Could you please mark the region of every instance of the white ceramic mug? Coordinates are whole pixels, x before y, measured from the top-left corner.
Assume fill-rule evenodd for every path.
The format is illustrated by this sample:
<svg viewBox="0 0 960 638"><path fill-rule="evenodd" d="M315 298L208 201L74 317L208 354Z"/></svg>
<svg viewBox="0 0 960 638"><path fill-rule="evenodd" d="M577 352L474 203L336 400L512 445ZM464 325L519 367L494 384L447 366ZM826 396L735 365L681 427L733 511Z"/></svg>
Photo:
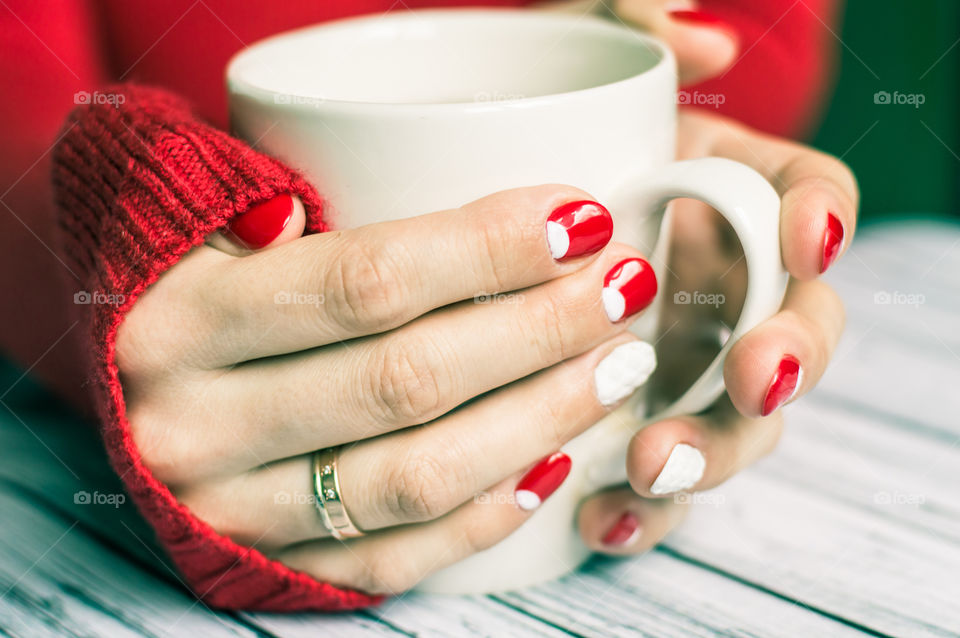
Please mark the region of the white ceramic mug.
<svg viewBox="0 0 960 638"><path fill-rule="evenodd" d="M329 201L333 226L346 228L450 208L505 188L561 182L585 189L608 207L614 217L615 239L635 246L649 256L660 281L664 281L667 241L663 222L666 203L677 197L697 198L713 206L729 221L741 241L748 270L748 288L739 320L718 357L680 398L663 413L647 415L640 394L563 448L574 464L566 481L517 532L501 543L426 579L420 589L449 592L485 592L519 587L556 577L578 566L589 555L573 524L578 501L599 489L626 480L626 447L632 433L654 418L696 412L710 405L723 392L722 360L735 340L779 307L787 281L779 253L779 199L772 187L754 170L726 159L712 158L675 162L676 70L673 54L657 39L599 19L509 10L437 10L389 14L339 21L275 36L242 51L231 62L227 72L232 125L239 135L305 173ZM652 339L663 300L657 299L631 329L643 338Z"/></svg>

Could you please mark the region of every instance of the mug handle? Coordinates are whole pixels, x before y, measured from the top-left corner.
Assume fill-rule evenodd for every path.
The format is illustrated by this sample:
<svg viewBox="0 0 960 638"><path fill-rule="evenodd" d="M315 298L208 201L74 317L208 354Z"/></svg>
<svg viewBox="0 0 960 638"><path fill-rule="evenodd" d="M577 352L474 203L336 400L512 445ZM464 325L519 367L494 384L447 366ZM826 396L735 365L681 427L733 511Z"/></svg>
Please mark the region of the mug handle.
<svg viewBox="0 0 960 638"><path fill-rule="evenodd" d="M618 219L615 238L635 246L641 228L631 223L656 230L658 239L649 259L660 282L666 281L670 225L663 223L667 204L678 197L701 200L717 210L731 225L741 242L748 273L747 289L739 319L721 350L693 385L674 403L653 415L636 415L637 397L613 413L611 429L601 427L592 437L587 430L595 454L588 482L592 490L626 481L626 450L630 437L645 425L669 417L700 412L718 399L724 391L723 366L726 355L737 340L760 322L773 315L781 305L789 277L782 266L780 248L780 199L773 187L755 170L732 160L711 157L673 162L653 172L635 171L623 179L607 201ZM648 340L654 337L665 296L662 289L653 302L630 330ZM649 250L648 246L636 246L642 250Z"/></svg>

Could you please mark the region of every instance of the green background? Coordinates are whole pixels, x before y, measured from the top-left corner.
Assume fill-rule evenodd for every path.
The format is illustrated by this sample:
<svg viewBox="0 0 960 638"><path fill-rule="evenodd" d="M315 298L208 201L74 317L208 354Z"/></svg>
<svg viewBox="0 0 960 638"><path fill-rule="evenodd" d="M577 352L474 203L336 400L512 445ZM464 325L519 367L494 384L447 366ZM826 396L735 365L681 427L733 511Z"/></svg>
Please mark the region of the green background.
<svg viewBox="0 0 960 638"><path fill-rule="evenodd" d="M960 71L960 0L848 0L837 43L840 65L835 91L819 130L812 140L813 145L843 158L856 173L862 193L861 216L866 220L921 214L960 215L960 106L957 83ZM874 97L877 92L923 95L924 103L917 108L907 104L876 104Z"/></svg>

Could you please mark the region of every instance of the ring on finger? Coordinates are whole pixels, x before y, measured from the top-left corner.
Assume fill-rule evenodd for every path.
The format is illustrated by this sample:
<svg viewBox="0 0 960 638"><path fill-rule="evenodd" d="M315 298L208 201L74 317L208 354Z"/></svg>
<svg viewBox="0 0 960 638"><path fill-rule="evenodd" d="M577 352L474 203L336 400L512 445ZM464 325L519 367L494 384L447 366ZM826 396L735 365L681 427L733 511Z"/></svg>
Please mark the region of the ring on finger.
<svg viewBox="0 0 960 638"><path fill-rule="evenodd" d="M317 450L313 457L313 481L315 496L315 501L323 524L333 537L339 540L358 537L365 535L353 523L342 500L337 469L337 459L339 446Z"/></svg>

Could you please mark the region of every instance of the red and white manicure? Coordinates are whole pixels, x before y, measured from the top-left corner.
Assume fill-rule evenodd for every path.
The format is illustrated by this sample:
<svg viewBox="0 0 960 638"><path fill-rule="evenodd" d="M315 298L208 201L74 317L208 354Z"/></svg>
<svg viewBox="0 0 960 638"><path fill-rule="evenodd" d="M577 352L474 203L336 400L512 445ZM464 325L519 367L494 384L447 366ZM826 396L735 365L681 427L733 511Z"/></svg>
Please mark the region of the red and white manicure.
<svg viewBox="0 0 960 638"><path fill-rule="evenodd" d="M803 370L799 361L793 355L785 355L779 364L769 386L762 405L761 415L766 417L794 397L801 385L803 376Z"/></svg>
<svg viewBox="0 0 960 638"><path fill-rule="evenodd" d="M822 254L820 270L821 274L825 272L832 264L843 249L845 236L843 225L835 214L828 212L827 225L824 232L822 243Z"/></svg>
<svg viewBox="0 0 960 638"><path fill-rule="evenodd" d="M515 489L515 499L517 504L522 510L529 511L536 509L545 500L558 489L569 474L572 465L571 458L562 452L557 452L543 459L529 471L518 483Z"/></svg>
<svg viewBox="0 0 960 638"><path fill-rule="evenodd" d="M615 322L639 312L649 306L657 292L657 280L652 266L645 260L638 258L630 258L617 263L605 276L602 297L603 306L610 321Z"/></svg>
<svg viewBox="0 0 960 638"><path fill-rule="evenodd" d="M633 544L639 539L641 531L639 518L632 512L626 511L607 532L600 541L605 545L611 547L625 547Z"/></svg>
<svg viewBox="0 0 960 638"><path fill-rule="evenodd" d="M607 244L612 236L613 224L610 214L605 207L596 202L585 200L566 203L553 211L546 221L546 233L548 245L553 258L559 262L597 252Z"/></svg>

